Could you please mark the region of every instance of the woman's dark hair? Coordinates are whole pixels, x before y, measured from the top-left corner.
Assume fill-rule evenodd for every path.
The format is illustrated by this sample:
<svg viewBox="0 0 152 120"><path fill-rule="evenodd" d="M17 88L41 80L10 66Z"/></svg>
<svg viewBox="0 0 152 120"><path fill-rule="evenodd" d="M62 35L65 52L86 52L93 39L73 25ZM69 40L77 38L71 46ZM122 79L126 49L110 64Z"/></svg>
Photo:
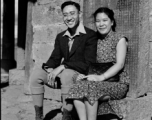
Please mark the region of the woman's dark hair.
<svg viewBox="0 0 152 120"><path fill-rule="evenodd" d="M112 29L114 32L116 27L116 22L114 17L114 13L113 10L110 9L106 7L101 7L97 9L93 14L94 20L96 20L96 17L98 13L104 13L109 17L112 22L113 20L113 24Z"/></svg>
<svg viewBox="0 0 152 120"><path fill-rule="evenodd" d="M68 1L64 2L61 6L61 8L62 12L64 8L69 5L72 5L76 7L79 12L80 10L80 5L78 3L71 1Z"/></svg>

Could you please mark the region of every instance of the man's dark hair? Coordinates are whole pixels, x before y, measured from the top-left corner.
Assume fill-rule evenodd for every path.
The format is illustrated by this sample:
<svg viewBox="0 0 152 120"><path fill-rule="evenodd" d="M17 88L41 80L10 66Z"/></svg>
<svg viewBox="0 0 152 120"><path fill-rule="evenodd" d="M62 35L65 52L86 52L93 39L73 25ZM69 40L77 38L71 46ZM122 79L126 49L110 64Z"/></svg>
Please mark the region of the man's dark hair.
<svg viewBox="0 0 152 120"><path fill-rule="evenodd" d="M64 2L61 6L61 8L62 12L64 8L69 5L72 5L76 7L79 12L80 10L80 5L78 3L71 1L68 1Z"/></svg>

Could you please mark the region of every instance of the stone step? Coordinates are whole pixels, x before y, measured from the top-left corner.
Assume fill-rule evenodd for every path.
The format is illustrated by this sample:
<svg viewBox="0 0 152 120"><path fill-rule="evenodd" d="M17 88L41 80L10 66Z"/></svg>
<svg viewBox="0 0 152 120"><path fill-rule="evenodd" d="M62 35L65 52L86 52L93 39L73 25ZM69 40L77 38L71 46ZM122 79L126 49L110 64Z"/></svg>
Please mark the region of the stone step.
<svg viewBox="0 0 152 120"><path fill-rule="evenodd" d="M9 80L9 74L7 73L1 73L1 83L7 83Z"/></svg>
<svg viewBox="0 0 152 120"><path fill-rule="evenodd" d="M16 69L13 69L9 70L9 85L20 85L25 83L25 71L24 70Z"/></svg>
<svg viewBox="0 0 152 120"><path fill-rule="evenodd" d="M139 98L134 99L130 98L126 98L122 100L118 100L119 108L120 106L123 116L123 120L152 120L152 93L148 93L147 96L146 96ZM44 97L47 101L48 99L47 105L50 104L50 109L58 109L62 106L61 101L61 90L59 89L54 89L47 86L45 86L45 92ZM24 84L25 77L24 74L24 70L20 70L14 69L9 71L9 81L11 85L17 85ZM54 103L49 101L50 100L55 101ZM46 106L46 104L43 105Z"/></svg>
<svg viewBox="0 0 152 120"><path fill-rule="evenodd" d="M121 112L123 116L123 120L152 120L152 96L150 93L149 95L139 98L134 99L130 98L126 98L121 100L117 100L117 104L118 102L120 109L121 107ZM114 100L113 102L115 102Z"/></svg>
<svg viewBox="0 0 152 120"><path fill-rule="evenodd" d="M148 94L146 94L148 95L140 98L133 99L131 98L126 98L121 100L117 100L117 104L118 102L120 109L121 107L121 111L123 116L123 120L152 120L152 94L150 93ZM45 91L45 98L54 100L61 101L61 90L59 89L53 89L46 86L45 89L46 93Z"/></svg>
<svg viewBox="0 0 152 120"><path fill-rule="evenodd" d="M61 89L54 89L47 86L45 86L45 92L44 96L45 98L54 100L61 101Z"/></svg>
<svg viewBox="0 0 152 120"><path fill-rule="evenodd" d="M26 84L27 84L25 80L25 72L26 71L17 69L13 69L9 71L9 85L23 85L23 83L25 87L29 87L25 89L28 89L24 91L28 91L27 95L28 94L32 94L30 93L29 82L27 86ZM47 99L51 99L54 100L61 101L61 90L59 89L53 89L47 86L45 86L45 96L43 96Z"/></svg>

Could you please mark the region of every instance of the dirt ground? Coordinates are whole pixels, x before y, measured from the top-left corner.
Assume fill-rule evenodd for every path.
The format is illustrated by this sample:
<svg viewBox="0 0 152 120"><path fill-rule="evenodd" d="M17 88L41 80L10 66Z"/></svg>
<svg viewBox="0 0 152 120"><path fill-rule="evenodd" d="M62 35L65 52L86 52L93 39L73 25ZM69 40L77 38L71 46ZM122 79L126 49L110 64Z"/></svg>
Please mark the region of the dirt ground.
<svg viewBox="0 0 152 120"><path fill-rule="evenodd" d="M1 120L35 120L35 113L34 108L32 102L32 97L29 95L25 95L24 93L24 89L23 85L8 85L8 83L1 83ZM62 116L61 112L59 108L61 107L61 103L52 100L44 99L44 112L45 120L60 120Z"/></svg>

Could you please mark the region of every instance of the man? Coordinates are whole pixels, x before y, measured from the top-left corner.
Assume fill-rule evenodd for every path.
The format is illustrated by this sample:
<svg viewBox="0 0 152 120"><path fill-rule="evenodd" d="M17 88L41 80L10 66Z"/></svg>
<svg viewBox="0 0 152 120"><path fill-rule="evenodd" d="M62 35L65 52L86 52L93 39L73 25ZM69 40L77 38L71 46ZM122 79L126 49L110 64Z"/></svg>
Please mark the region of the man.
<svg viewBox="0 0 152 120"><path fill-rule="evenodd" d="M37 69L31 74L30 81L30 86L33 99L33 101L36 113L36 120L43 120L43 108L44 88L43 84L48 84L52 86L54 86L54 82L56 77L59 76L62 86L61 84L61 89L63 104L63 116L62 120L70 120L71 116L70 115L70 111L72 110L73 106L71 101L66 101L65 99L70 88L78 74L87 74L87 69L90 63L91 63L95 62L96 58L96 54L97 42L96 33L92 30L83 26L83 25L80 21L81 14L80 9L80 5L77 3L70 1L66 1L68 2L64 2L61 6L61 9L63 14L63 18L64 22L68 28L67 29L67 30L62 32L57 35L55 42L54 49L50 57L46 63L45 63L41 69ZM61 62L62 60L63 58L63 62Z"/></svg>

